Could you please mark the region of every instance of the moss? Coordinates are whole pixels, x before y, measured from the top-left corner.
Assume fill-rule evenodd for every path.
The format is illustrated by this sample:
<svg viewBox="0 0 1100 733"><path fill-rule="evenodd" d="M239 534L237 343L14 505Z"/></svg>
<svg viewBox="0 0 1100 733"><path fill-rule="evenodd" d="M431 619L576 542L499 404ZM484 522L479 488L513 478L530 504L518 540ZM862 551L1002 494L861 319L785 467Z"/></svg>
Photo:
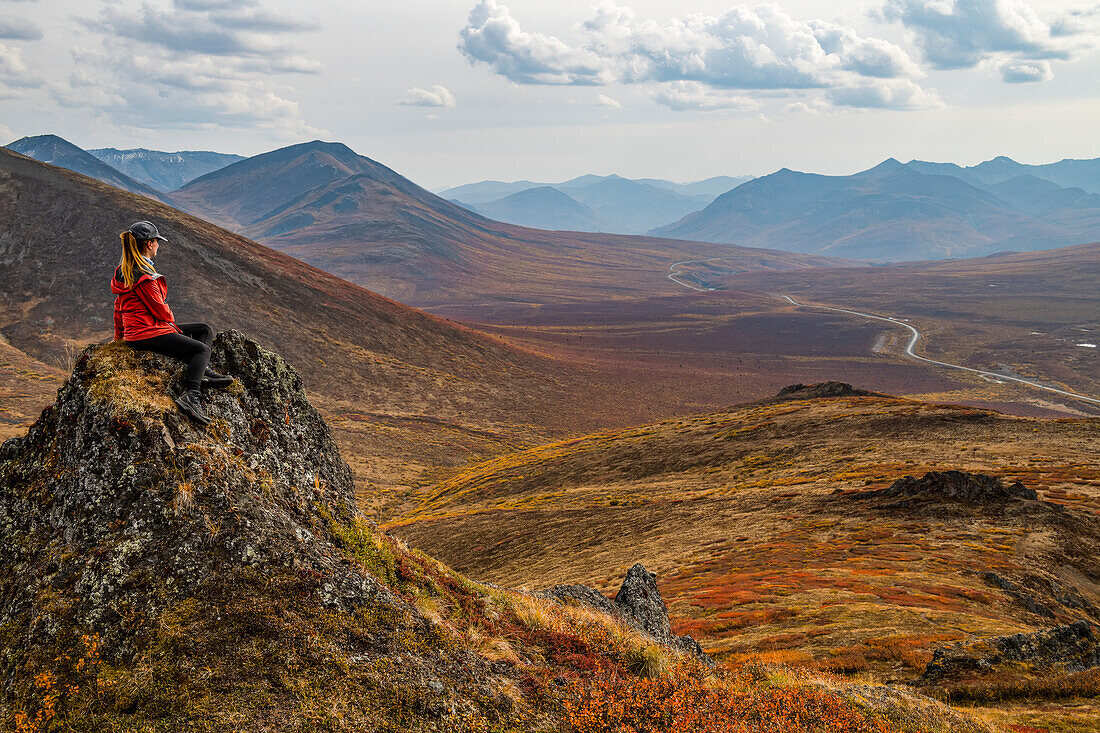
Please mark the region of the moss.
<svg viewBox="0 0 1100 733"><path fill-rule="evenodd" d="M138 353L121 342L114 342L88 350L78 364L83 363L87 371L85 386L92 401L110 405L117 415L137 413L150 416L161 416L167 411L176 409L168 393L169 373L160 369L147 368L143 361L150 359L148 355Z"/></svg>
<svg viewBox="0 0 1100 733"><path fill-rule="evenodd" d="M394 555L372 527L364 519L356 517L347 522L335 521L324 507L317 507L328 524L328 528L340 547L361 563L365 569L385 584L392 587L398 586L397 565Z"/></svg>

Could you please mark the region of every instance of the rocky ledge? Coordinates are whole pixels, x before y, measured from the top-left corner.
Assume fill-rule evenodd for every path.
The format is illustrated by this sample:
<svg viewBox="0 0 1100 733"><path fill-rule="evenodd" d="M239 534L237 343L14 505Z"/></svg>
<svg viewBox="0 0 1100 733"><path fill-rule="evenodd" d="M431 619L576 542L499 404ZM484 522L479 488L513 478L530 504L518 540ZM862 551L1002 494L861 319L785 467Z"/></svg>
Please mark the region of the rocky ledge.
<svg viewBox="0 0 1100 733"><path fill-rule="evenodd" d="M1029 673L1044 672L1076 672L1100 666L1100 649L1088 621L1081 620L1073 623L1036 632L994 637L968 642L959 642L937 649L923 673L910 684L917 686L937 685L982 676L1001 671L1025 670Z"/></svg>

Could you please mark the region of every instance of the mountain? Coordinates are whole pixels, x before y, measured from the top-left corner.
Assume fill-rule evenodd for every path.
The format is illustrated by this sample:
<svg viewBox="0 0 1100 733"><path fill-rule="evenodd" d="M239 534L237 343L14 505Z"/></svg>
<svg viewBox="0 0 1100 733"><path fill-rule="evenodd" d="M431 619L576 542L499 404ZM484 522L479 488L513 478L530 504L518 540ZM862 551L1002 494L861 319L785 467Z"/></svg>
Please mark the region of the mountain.
<svg viewBox="0 0 1100 733"><path fill-rule="evenodd" d="M667 279L669 265L681 260L719 257L754 268L764 253L748 249L643 237L544 231L493 221L426 191L380 163L360 155L341 144L313 141L258 155L196 179L173 193L173 200L187 210L358 284L419 307L509 299L529 301L606 297L660 290L675 292L681 287ZM810 260L771 252L769 267L806 267ZM818 259L811 264L828 265L830 260Z"/></svg>
<svg viewBox="0 0 1100 733"><path fill-rule="evenodd" d="M558 187L589 208L610 225L609 231L624 233L642 233L662 224L679 219L688 213L698 210L710 202L711 198L705 195L687 196L658 186L629 180L616 176L611 176L596 180L575 181L562 184Z"/></svg>
<svg viewBox="0 0 1100 733"><path fill-rule="evenodd" d="M640 233L702 207L712 199L706 196L685 196L668 189L615 176L583 176L567 183L528 188L492 201L467 204L455 196L455 201L478 213L495 220L535 228L592 232Z"/></svg>
<svg viewBox="0 0 1100 733"><path fill-rule="evenodd" d="M704 196L711 200L754 178L753 176L716 176L703 180L686 183L678 183L661 179L636 179L638 183L644 183L663 188L688 196Z"/></svg>
<svg viewBox="0 0 1100 733"><path fill-rule="evenodd" d="M488 218L527 227L549 230L582 231L596 232L612 230L612 225L602 221L596 212L557 189L547 186L540 186L509 195L497 200L466 207Z"/></svg>
<svg viewBox="0 0 1100 733"><path fill-rule="evenodd" d="M1100 159L1066 159L1053 163L1037 165L1021 164L1003 155L974 166L964 167L949 163L934 163L916 160L910 161L907 165L920 172L931 172L944 175L952 175L977 185L988 185L1001 183L1017 176L1030 175L1056 184L1065 188L1079 188L1091 193L1100 193Z"/></svg>
<svg viewBox="0 0 1100 733"><path fill-rule="evenodd" d="M55 135L50 134L23 138L8 144L8 149L46 163L68 169L130 192L170 204L170 199L163 193L121 172L90 153Z"/></svg>
<svg viewBox="0 0 1100 733"><path fill-rule="evenodd" d="M1091 241L1099 236L1096 201L1071 193L1071 203L1054 195L1037 211L1021 212L1015 204L954 176L924 173L891 159L873 168L851 176L826 176L800 173L785 169L747 183L719 197L706 208L671 225L652 230L654 235L761 246L844 257L891 261L968 257L1012 249L1033 250Z"/></svg>
<svg viewBox="0 0 1100 733"><path fill-rule="evenodd" d="M102 161L131 177L159 191L169 192L200 176L244 159L243 156L205 151L189 151L167 152L143 149L120 150L113 148L102 148L87 151Z"/></svg>
<svg viewBox="0 0 1100 733"><path fill-rule="evenodd" d="M488 211L482 204L498 201L522 192L537 188L553 188L566 194L596 212L596 219L582 226L548 226L543 228L636 234L675 220L708 204L715 197L752 178L720 176L696 182L683 184L660 179L629 179L616 175L601 176L588 174L559 183L538 183L524 180L510 183L487 181L442 190L439 195L478 211ZM511 217L510 202L498 207L499 220L523 225L530 215L520 211Z"/></svg>
<svg viewBox="0 0 1100 733"><path fill-rule="evenodd" d="M438 191L438 196L466 204L477 204L490 202L528 189L552 185L523 180L515 182L485 181L457 186Z"/></svg>

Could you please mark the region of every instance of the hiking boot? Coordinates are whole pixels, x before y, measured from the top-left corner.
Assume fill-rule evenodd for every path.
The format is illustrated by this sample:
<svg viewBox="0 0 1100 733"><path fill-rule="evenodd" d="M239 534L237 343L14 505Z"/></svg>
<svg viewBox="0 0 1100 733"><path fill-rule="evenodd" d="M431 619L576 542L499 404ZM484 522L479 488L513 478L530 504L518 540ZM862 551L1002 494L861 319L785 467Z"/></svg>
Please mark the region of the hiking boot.
<svg viewBox="0 0 1100 733"><path fill-rule="evenodd" d="M234 379L230 376L219 373L211 369L207 368L201 381L201 388L206 389L222 389L228 387L233 383Z"/></svg>
<svg viewBox="0 0 1100 733"><path fill-rule="evenodd" d="M205 411L201 401L201 393L195 389L191 389L184 392L178 397L173 398L178 407L195 421L204 427L210 425L212 421Z"/></svg>

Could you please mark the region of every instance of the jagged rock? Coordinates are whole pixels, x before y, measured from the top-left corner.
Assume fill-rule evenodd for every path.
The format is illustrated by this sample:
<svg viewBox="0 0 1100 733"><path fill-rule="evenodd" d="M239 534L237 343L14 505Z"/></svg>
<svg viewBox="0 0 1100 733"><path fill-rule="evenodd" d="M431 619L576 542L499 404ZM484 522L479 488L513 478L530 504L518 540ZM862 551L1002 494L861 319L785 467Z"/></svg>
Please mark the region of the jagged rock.
<svg viewBox="0 0 1100 733"><path fill-rule="evenodd" d="M806 385L801 383L785 386L772 400L793 400L826 398L848 396L868 396L876 393L854 388L851 384L835 381L829 381L821 383Z"/></svg>
<svg viewBox="0 0 1100 733"><path fill-rule="evenodd" d="M1018 481L1008 486L1000 478L988 475L951 470L943 472L931 471L919 479L912 476L904 476L885 489L859 493L860 498L883 498L900 499L909 503L915 500L945 500L976 504L998 504L1018 500L1038 500L1038 494Z"/></svg>
<svg viewBox="0 0 1100 733"><path fill-rule="evenodd" d="M676 636L672 631L666 605L657 587L656 574L649 571L639 562L629 569L613 602L591 587L579 584L559 585L539 594L563 602L574 602L591 607L619 618L632 627L649 635L663 645L694 655L710 665L714 663L690 635Z"/></svg>
<svg viewBox="0 0 1100 733"><path fill-rule="evenodd" d="M937 649L922 675L910 683L917 686L935 685L983 675L1013 665L1026 664L1028 672L1045 671L1077 672L1100 665L1100 650L1088 621L1081 620L1073 623L1037 632L987 638L971 642L957 642Z"/></svg>
<svg viewBox="0 0 1100 733"><path fill-rule="evenodd" d="M635 620L637 626L664 643L673 637L666 606L656 584L656 574L650 572L640 563L636 563L628 571L614 600L615 604Z"/></svg>

